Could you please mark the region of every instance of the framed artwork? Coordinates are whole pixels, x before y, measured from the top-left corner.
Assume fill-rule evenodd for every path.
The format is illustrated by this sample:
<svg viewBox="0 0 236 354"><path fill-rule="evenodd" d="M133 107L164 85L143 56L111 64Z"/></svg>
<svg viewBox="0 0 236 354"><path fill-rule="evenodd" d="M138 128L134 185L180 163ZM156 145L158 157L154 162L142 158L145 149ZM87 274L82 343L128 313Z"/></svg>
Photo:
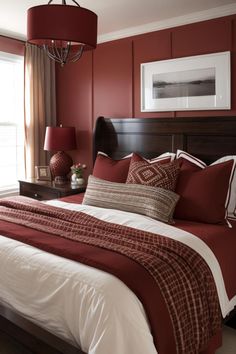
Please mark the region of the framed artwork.
<svg viewBox="0 0 236 354"><path fill-rule="evenodd" d="M222 52L206 55L194 56L168 60L152 62L141 64L141 111L146 112L196 110L207 110L230 109L231 105L230 68L230 52Z"/></svg>
<svg viewBox="0 0 236 354"><path fill-rule="evenodd" d="M36 174L36 179L38 180L51 181L51 174L49 166L35 166Z"/></svg>

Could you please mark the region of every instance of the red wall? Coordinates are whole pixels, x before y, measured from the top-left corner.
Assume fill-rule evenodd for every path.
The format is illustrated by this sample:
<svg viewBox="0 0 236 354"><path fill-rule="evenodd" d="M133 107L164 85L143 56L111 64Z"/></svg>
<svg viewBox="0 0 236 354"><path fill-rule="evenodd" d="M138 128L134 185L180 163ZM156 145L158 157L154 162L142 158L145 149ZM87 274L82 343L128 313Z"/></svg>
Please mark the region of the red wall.
<svg viewBox="0 0 236 354"><path fill-rule="evenodd" d="M68 64L63 68L57 66L56 74L57 82L57 114L59 123L76 126L78 133L78 150L72 154L75 161L89 164L88 173L92 166L92 129L96 118L100 115L110 117L161 117L194 116L236 115L236 14L227 17L206 21L150 33L101 44L97 48L94 52L88 52L84 54L82 59L76 63ZM147 62L196 55L212 53L231 50L231 70L232 76L231 81L231 110L217 111L154 112L146 113L140 111L140 63Z"/></svg>
<svg viewBox="0 0 236 354"><path fill-rule="evenodd" d="M77 150L70 153L75 163L79 162L84 163L88 166L87 170L87 174L91 171L92 165L92 138L93 124L92 120L93 112L93 88L92 84L93 70L93 56L92 51L84 53L81 59L76 63L71 63L62 68L58 65L56 73L57 83L57 116L58 124L61 124L65 126L75 126L77 134Z"/></svg>
<svg viewBox="0 0 236 354"><path fill-rule="evenodd" d="M94 53L94 61L93 68L94 72L93 79L93 91L94 89L93 104L94 109L93 116L95 120L99 115L106 116L111 116L111 111L113 117L132 117L133 111L132 93L133 89L132 74L132 40L127 39L110 42L99 45Z"/></svg>

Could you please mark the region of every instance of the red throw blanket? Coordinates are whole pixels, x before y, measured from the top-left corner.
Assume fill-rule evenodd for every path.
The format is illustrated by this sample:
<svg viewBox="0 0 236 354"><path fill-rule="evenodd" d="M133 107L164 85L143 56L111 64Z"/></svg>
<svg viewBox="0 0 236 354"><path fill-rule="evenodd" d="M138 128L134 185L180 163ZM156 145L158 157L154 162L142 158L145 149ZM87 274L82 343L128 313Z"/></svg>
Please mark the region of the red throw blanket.
<svg viewBox="0 0 236 354"><path fill-rule="evenodd" d="M151 325L155 343L159 354L198 354L206 348L209 340L219 329L221 325L221 316L216 288L211 272L202 257L190 248L182 243L172 239L151 233L116 224L105 222L81 212L71 211L46 205L25 197L0 199L0 218L6 222L19 224L18 229L9 227L7 231L0 230L2 234L53 253L88 264L107 271L119 277L133 290L143 303ZM115 269L116 255L121 256L123 261L121 269ZM45 236L45 232L51 234L50 241ZM137 265L140 273L136 275ZM23 225L30 228L27 232ZM93 252L97 252L94 259ZM86 246L88 252L84 253ZM164 304L167 309L162 309ZM164 325L164 330L160 328Z"/></svg>

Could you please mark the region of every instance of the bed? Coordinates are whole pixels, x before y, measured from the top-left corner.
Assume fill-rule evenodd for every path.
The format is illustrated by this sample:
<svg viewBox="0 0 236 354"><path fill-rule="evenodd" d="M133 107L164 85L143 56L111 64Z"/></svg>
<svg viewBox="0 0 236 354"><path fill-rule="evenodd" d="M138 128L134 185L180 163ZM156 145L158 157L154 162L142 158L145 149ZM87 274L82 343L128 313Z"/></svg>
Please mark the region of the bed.
<svg viewBox="0 0 236 354"><path fill-rule="evenodd" d="M66 323L67 329L66 333L56 327L57 318L54 311L48 317L40 318L40 313L34 312L35 319L28 311L27 307L10 299L11 285L25 281L25 289L26 293L32 292L32 301L35 286L33 281L39 276L37 266L31 278L30 287L27 277L23 279L20 271L14 275L14 267L20 270L22 267L28 269L34 267L19 253L17 259L10 255L20 249L27 254L28 260L33 256L25 245L20 245L11 239L3 238L4 246L8 251L7 256L1 262L11 268L7 274L13 274L10 282L6 280L5 298L1 289L0 325L2 329L8 332L36 352L59 353L111 353L123 354L144 352L148 354L156 353L145 310L137 297L125 286L118 280L102 271L96 273L95 278L98 282L91 284L87 292L80 284L81 303L78 309L79 316L74 319L73 325L68 323L66 316L72 317L76 299L69 287L65 286L62 292L67 299L67 303L72 305L67 312L59 311L59 318ZM140 153L146 158L152 158L166 151L184 150L209 164L223 156L236 154L236 119L232 117L216 117L161 119L116 119L99 117L97 121L94 136L94 160L98 151L102 151L114 159L119 159L134 151ZM181 239L192 233L199 236L200 250L202 241L207 242L209 247L217 256L218 262L213 258L211 267L217 279L220 271L223 276L219 281L218 292L222 292L221 303L221 308L224 319L231 312L236 304L234 284L235 273L233 248L235 244L236 224L231 220L231 228L201 223L178 220L175 226L160 224L160 233L165 234L176 233L176 225ZM72 197L65 200L53 201L49 205L81 210L93 216L98 217L109 222L119 223L123 219L125 224L134 228L138 225L152 233L157 223L142 217L133 214L128 224L125 212L111 210L102 212L102 208L90 209L87 205L80 206ZM101 298L96 294L87 310L90 314L86 321L82 310L86 308L83 302L89 302L87 297L83 299L83 292L91 294L92 284L101 296L104 287L106 287L110 297L114 296L112 309L117 312L113 318L109 318L110 302L102 303L105 310L101 317L101 312L96 314L97 303L101 302ZM48 262L58 266L64 262L63 258L55 258L49 257L43 253L33 250L37 257L37 261L40 269ZM209 339L208 347L203 353L213 353L220 344L220 333ZM78 273L74 262L68 262L65 274L72 274L75 280ZM83 282L87 276L88 269L82 264L79 269ZM119 316L124 318L122 323L110 323ZM104 322L106 330L96 327L98 322ZM122 310L113 304L120 304L120 298L127 299L122 301ZM79 339L74 337L76 332L72 327L79 331ZM160 349L160 354L170 354L164 349ZM159 328L164 337L165 325ZM100 338L107 337L104 347ZM41 274L42 283L46 278L46 274ZM221 242L222 236L230 242ZM94 342L90 341L92 332ZM116 333L123 333L120 338ZM49 300L54 303L55 297ZM134 348L131 343L137 343ZM226 285L222 283L224 277ZM46 295L42 293L41 299ZM85 348L83 352L79 347ZM206 253L206 258L211 257ZM73 282L72 289L76 286ZM50 323L49 318L54 318ZM113 337L112 331L116 332Z"/></svg>

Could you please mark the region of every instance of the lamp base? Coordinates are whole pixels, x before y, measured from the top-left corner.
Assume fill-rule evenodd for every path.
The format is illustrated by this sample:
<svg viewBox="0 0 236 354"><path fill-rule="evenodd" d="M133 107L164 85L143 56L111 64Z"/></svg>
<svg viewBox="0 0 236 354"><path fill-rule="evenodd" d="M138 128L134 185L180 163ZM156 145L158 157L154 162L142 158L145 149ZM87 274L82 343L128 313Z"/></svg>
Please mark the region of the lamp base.
<svg viewBox="0 0 236 354"><path fill-rule="evenodd" d="M63 151L60 151L55 154L52 157L49 164L52 176L56 183L64 183L68 180L67 175L68 175L70 171L70 167L73 165L73 161L71 157Z"/></svg>

